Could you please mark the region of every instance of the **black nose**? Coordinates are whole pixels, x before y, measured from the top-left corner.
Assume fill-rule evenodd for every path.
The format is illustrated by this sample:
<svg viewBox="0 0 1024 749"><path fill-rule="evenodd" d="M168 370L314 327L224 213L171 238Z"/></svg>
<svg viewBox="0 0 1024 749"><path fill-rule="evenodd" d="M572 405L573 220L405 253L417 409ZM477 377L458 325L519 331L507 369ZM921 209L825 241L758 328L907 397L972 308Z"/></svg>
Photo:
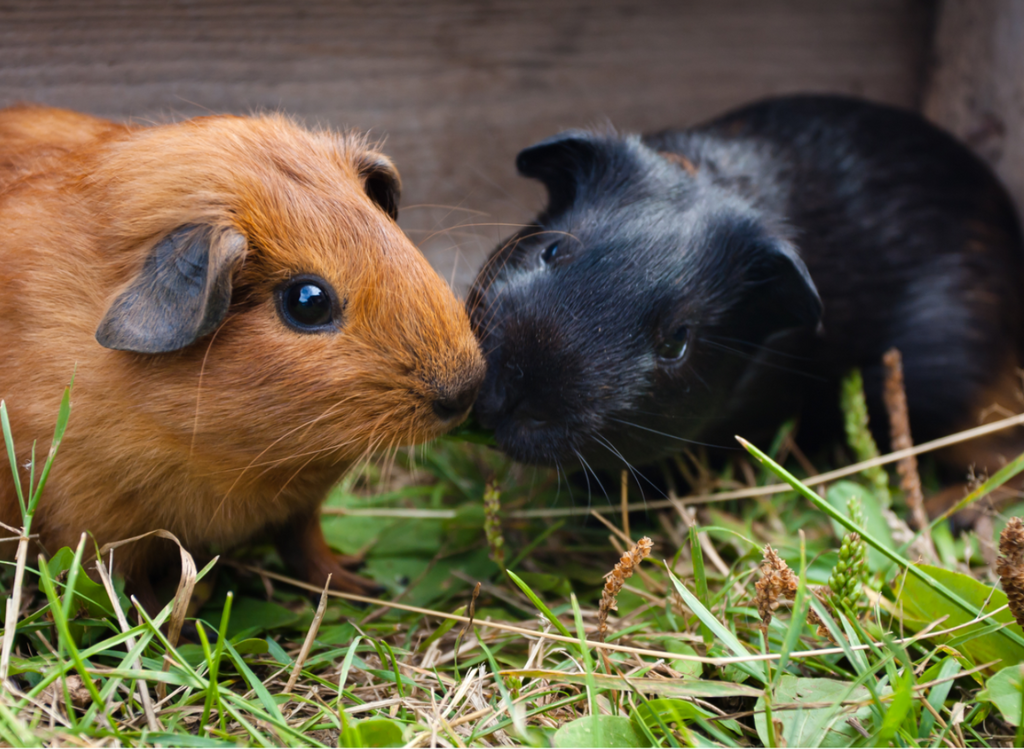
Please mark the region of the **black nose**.
<svg viewBox="0 0 1024 749"><path fill-rule="evenodd" d="M445 421L452 420L465 414L472 405L476 397L479 385L474 386L451 392L442 391L433 403L433 409L438 418Z"/></svg>

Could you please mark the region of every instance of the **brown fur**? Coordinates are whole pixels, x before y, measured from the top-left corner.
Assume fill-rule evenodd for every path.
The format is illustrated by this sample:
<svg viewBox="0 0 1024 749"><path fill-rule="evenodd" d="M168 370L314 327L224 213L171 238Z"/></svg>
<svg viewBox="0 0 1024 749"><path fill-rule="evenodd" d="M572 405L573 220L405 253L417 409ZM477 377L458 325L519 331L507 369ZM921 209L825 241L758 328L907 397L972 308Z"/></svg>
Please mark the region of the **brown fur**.
<svg viewBox="0 0 1024 749"><path fill-rule="evenodd" d="M431 404L446 393L477 388L484 366L461 305L384 210L367 196L369 174L397 180L390 163L356 136L306 131L282 117L208 117L156 127L123 126L67 111L25 105L0 112L0 395L7 402L21 465L27 463L33 440L48 446L63 385L75 374L70 423L35 520L42 545L51 553L89 531L100 545L163 527L195 551L228 549L269 530L292 566L318 585L332 572L337 587L356 591L364 587L332 559L316 518L324 495L352 464L375 450L430 440L453 426L434 415ZM178 351L153 355L110 350L96 343L97 327L112 302L138 272L150 249L172 230L191 223L238 231L248 240L244 258L235 271L229 315L215 332ZM345 303L344 326L332 334L299 334L281 323L272 297L276 285L298 273L315 273L330 282ZM164 540L118 548L114 562L139 591L171 555ZM0 469L0 522L21 524L9 471Z"/></svg>

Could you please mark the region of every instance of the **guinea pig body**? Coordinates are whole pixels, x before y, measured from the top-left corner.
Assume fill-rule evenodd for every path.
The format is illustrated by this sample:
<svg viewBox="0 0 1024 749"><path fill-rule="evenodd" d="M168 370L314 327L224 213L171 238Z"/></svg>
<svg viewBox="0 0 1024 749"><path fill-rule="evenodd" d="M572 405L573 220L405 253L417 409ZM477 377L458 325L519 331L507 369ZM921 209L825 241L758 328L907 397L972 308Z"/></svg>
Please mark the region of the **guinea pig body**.
<svg viewBox="0 0 1024 749"><path fill-rule="evenodd" d="M367 586L334 559L320 531L318 509L327 492L351 465L374 451L432 439L458 422L469 408L483 375L483 362L463 308L394 221L399 180L389 161L356 136L306 131L282 117L209 117L157 127L128 127L61 110L19 107L0 111L0 371L0 396L7 401L20 464L27 464L32 440L48 445L61 391L74 372L72 416L33 525L50 553L88 531L102 544L166 528L193 551L224 550L268 531L295 571L321 586L331 573L336 588L362 592ZM114 562L137 590L145 590L150 575L172 557L164 540L149 539L117 549ZM21 523L10 473L0 472L0 520L14 527Z"/></svg>
<svg viewBox="0 0 1024 749"><path fill-rule="evenodd" d="M993 404L1018 411L1024 323L1021 293L1024 271L1021 231L1011 201L992 173L962 145L915 114L841 97L798 96L768 100L737 110L703 126L639 137L572 130L524 150L516 160L520 173L545 182L550 204L534 223L502 243L480 272L467 304L488 361L488 374L474 410L482 425L494 429L499 446L519 461L620 469L624 461L643 464L696 442L729 446L735 433L764 441L787 418L799 413L805 425L838 421L838 379L853 366L862 368L874 425L887 424L881 402L883 352L894 346L901 349L913 437L925 440L976 424L980 410ZM954 464L996 468L1005 452L1024 449L1024 441L1013 435L969 444L969 450L946 456Z"/></svg>

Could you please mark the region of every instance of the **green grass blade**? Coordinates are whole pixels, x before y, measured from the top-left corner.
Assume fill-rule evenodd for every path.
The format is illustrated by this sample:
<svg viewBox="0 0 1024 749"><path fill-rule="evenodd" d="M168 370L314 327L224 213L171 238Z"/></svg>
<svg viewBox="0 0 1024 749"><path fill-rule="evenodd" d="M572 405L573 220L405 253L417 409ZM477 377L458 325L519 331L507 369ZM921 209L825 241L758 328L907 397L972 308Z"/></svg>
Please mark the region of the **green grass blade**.
<svg viewBox="0 0 1024 749"><path fill-rule="evenodd" d="M706 608L710 609L710 600L702 549L700 544L698 528L695 524L689 527L689 535L696 593L698 598ZM711 630L701 621L699 626L702 637L706 647L710 647L715 639Z"/></svg>
<svg viewBox="0 0 1024 749"><path fill-rule="evenodd" d="M52 466L66 429L70 414L70 396L74 378L72 376L72 382L65 388L58 414L52 443L36 487L32 490L28 505L28 512L33 514L44 489Z"/></svg>
<svg viewBox="0 0 1024 749"><path fill-rule="evenodd" d="M801 535L801 567L798 579L798 586L793 605L791 609L790 622L779 654L774 677L771 681L772 689L777 689L782 675L785 671L790 653L797 647L807 619L808 603L807 599L811 597L808 593L806 581L807 574L806 565L806 545L804 539Z"/></svg>
<svg viewBox="0 0 1024 749"><path fill-rule="evenodd" d="M225 648L230 659L246 681L250 688L254 690L265 710L279 723L287 724L276 702L263 683L255 674L230 642L225 642Z"/></svg>
<svg viewBox="0 0 1024 749"><path fill-rule="evenodd" d="M41 586L50 604L50 609L61 643L66 647L75 667L92 699L102 712L106 712L105 704L77 647L74 642L69 629L67 620L64 615L62 606L43 556L39 555L38 560ZM114 729L115 734L119 733Z"/></svg>
<svg viewBox="0 0 1024 749"><path fill-rule="evenodd" d="M0 425L2 425L2 431L11 469L16 492L20 507L23 518L27 512L27 508L22 488L14 446L13 438L10 426L6 403L0 399Z"/></svg>
<svg viewBox="0 0 1024 749"><path fill-rule="evenodd" d="M598 692L596 683L593 677L594 666L590 651L586 644L586 636L582 618L582 614L575 594L571 594L571 603L574 615L574 620L580 645L580 652L584 667L590 713L594 718L600 715L596 700ZM594 732L595 746L603 746L600 721L594 721Z"/></svg>
<svg viewBox="0 0 1024 749"><path fill-rule="evenodd" d="M567 628L558 619L536 594L529 587L529 586L510 570L506 570L506 573L513 581L531 601L556 628L563 636L571 638L574 637Z"/></svg>
<svg viewBox="0 0 1024 749"><path fill-rule="evenodd" d="M1001 486L1019 473L1024 470L1024 453L1002 467L994 474L950 509L930 523L930 527L932 528L982 497L988 494Z"/></svg>
<svg viewBox="0 0 1024 749"><path fill-rule="evenodd" d="M2 698L0 698L0 735L5 741L13 746L24 747L40 746L40 741L32 735L30 730L20 719L17 714L8 707Z"/></svg>
<svg viewBox="0 0 1024 749"><path fill-rule="evenodd" d="M713 615L699 600L672 572L666 565L666 570L676 590L682 598L684 603L698 618L702 623L706 624L720 642L737 657L748 658L752 655L738 638ZM741 661L733 664L761 684L765 683L765 675L750 663Z"/></svg>

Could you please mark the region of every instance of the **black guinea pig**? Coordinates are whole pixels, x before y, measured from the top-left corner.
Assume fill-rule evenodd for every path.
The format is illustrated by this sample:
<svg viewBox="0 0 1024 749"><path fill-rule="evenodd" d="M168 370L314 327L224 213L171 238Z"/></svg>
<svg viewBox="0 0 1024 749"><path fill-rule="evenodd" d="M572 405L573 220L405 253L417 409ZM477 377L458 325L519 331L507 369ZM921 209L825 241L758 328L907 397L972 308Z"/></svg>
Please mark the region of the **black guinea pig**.
<svg viewBox="0 0 1024 749"><path fill-rule="evenodd" d="M919 442L977 424L981 410L993 405L1020 411L1024 257L1020 227L1012 202L991 171L960 142L913 113L840 96L791 96L754 103L700 126L642 136L571 130L526 149L516 159L520 174L543 181L550 201L535 221L500 244L480 272L466 302L489 370L474 409L481 426L494 430L498 447L520 462L609 469L646 463L696 442L734 447L733 434L764 440L787 418L800 413L802 435L838 421L838 380L852 367L862 368L873 424L884 426L881 357L891 346L901 350L913 435ZM1019 435L972 442L945 458L958 466L992 466L1024 447Z"/></svg>

